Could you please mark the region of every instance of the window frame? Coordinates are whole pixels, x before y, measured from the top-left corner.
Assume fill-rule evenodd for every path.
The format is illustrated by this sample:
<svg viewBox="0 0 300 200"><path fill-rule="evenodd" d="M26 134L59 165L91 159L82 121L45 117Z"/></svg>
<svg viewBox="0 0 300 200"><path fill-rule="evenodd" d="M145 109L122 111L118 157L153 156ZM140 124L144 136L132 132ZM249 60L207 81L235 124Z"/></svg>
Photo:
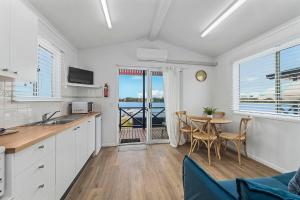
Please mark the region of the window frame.
<svg viewBox="0 0 300 200"><path fill-rule="evenodd" d="M60 66L56 64L54 67L57 69L52 69L55 74L54 77L51 82L52 86L52 91L51 92L53 96L53 90L55 90L55 96L47 97L37 96L31 95L33 96L14 96L13 101L18 102L57 102L62 101L61 92L61 72L63 67L64 55L63 51L58 48L53 44L47 40L39 36L38 38L37 47L37 52L40 47L44 48L50 52L58 52L58 50L61 54L60 62ZM38 72L37 70L36 77L36 81L38 81ZM37 56L37 66L38 64L38 54ZM53 85L54 85L56 86L54 88Z"/></svg>
<svg viewBox="0 0 300 200"><path fill-rule="evenodd" d="M233 89L232 108L231 108L235 114L246 115L248 115L256 117L279 120L283 121L298 122L300 121L300 115L298 116L285 115L275 114L277 113L272 114L264 113L260 111L242 111L239 109L240 101L240 64L242 64L254 59L258 58L274 53L275 55L281 51L285 49L300 45L300 38L294 40L280 44L256 54L250 56L234 62L233 65L232 75L233 77L232 87Z"/></svg>

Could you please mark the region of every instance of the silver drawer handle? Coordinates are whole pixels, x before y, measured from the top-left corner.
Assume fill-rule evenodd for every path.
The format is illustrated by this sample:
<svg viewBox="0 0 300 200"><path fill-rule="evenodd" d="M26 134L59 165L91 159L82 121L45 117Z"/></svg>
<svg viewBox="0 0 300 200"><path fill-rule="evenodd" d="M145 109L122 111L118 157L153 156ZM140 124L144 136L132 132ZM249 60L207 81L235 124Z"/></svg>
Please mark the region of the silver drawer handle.
<svg viewBox="0 0 300 200"><path fill-rule="evenodd" d="M37 147L39 148L37 149L42 149L46 146L43 145L41 145Z"/></svg>
<svg viewBox="0 0 300 200"><path fill-rule="evenodd" d="M44 167L44 165L42 165L38 166L39 169L43 169Z"/></svg>
<svg viewBox="0 0 300 200"><path fill-rule="evenodd" d="M44 188L44 186L46 185L42 184L37 187L40 189Z"/></svg>

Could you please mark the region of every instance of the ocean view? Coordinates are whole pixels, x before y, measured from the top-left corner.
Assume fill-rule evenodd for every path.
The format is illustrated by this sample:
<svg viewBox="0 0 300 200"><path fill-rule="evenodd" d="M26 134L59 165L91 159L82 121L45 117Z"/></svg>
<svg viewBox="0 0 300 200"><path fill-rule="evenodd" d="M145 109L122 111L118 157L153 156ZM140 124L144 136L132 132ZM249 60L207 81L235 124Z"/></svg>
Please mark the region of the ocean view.
<svg viewBox="0 0 300 200"><path fill-rule="evenodd" d="M119 102L119 107L142 107L143 105L143 103L141 102ZM163 107L165 106L163 102L154 102L153 104L152 102L152 107Z"/></svg>

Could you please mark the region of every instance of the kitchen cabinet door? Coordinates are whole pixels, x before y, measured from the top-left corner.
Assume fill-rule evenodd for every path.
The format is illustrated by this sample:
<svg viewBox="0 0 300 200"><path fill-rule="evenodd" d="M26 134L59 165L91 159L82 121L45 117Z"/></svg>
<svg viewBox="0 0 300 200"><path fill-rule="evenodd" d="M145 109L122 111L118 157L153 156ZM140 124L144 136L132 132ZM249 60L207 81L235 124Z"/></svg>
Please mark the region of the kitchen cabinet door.
<svg viewBox="0 0 300 200"><path fill-rule="evenodd" d="M90 156L94 153L95 149L95 118L92 118L88 120L88 122L87 126L88 126L87 133L88 139L87 137L88 141L88 157Z"/></svg>
<svg viewBox="0 0 300 200"><path fill-rule="evenodd" d="M0 70L9 68L9 64L10 44L10 0L1 0L0 3L0 48Z"/></svg>
<svg viewBox="0 0 300 200"><path fill-rule="evenodd" d="M10 60L10 70L18 73L18 80L27 81L35 81L37 77L37 52L38 44L37 40L38 30L38 17L20 0L11 0L12 5L11 14L11 25Z"/></svg>
<svg viewBox="0 0 300 200"><path fill-rule="evenodd" d="M75 132L76 146L76 175L80 171L86 162L88 153L87 152L87 122L83 122L85 123L82 123L75 128L77 130L73 131Z"/></svg>
<svg viewBox="0 0 300 200"><path fill-rule="evenodd" d="M75 140L75 136L74 132L77 132L72 129L71 129L66 131L65 131L56 135L56 199L60 199L61 197L65 192L76 176L77 173L75 172L76 164L76 157Z"/></svg>

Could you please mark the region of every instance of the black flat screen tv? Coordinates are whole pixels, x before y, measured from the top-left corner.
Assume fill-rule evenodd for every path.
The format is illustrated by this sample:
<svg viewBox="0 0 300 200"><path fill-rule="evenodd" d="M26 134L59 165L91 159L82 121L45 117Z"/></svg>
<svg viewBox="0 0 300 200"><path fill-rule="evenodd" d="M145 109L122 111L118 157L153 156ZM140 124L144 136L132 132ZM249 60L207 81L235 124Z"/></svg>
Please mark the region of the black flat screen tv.
<svg viewBox="0 0 300 200"><path fill-rule="evenodd" d="M94 83L94 76L93 71L90 71L77 68L71 67L69 67L68 74L68 82L71 83L76 83L80 84L93 85Z"/></svg>

